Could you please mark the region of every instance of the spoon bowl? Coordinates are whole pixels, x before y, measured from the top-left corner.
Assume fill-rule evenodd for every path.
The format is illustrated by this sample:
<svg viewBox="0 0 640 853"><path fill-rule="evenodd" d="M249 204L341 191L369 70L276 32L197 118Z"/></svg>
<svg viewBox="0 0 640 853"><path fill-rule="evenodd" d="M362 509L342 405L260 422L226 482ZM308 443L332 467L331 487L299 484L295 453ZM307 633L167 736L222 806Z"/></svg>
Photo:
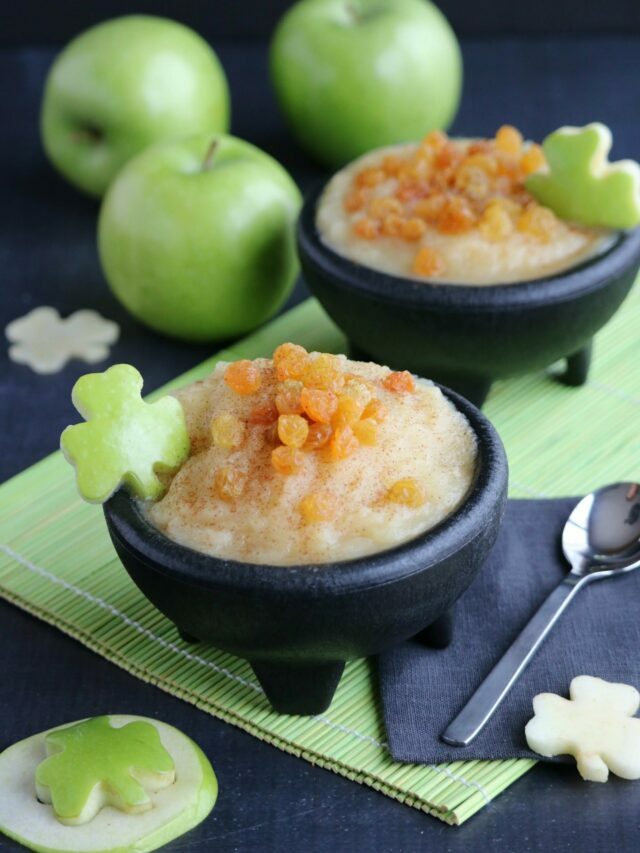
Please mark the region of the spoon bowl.
<svg viewBox="0 0 640 853"><path fill-rule="evenodd" d="M580 575L607 576L615 572L632 570L640 565L640 484L623 482L601 488L583 498L573 510L565 526L562 537L563 553L572 567L572 572Z"/></svg>

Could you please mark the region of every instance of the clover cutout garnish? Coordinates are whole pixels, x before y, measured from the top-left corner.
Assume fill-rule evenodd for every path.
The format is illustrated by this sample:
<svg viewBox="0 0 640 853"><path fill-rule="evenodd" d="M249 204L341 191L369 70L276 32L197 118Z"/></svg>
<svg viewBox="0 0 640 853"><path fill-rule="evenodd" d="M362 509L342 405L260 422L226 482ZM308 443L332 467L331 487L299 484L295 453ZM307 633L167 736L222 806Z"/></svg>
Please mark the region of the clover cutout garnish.
<svg viewBox="0 0 640 853"><path fill-rule="evenodd" d="M58 372L74 357L91 364L104 360L109 354L110 346L118 340L119 328L117 324L104 318L94 310L78 310L63 320L57 310L51 307L42 306L9 323L4 331L10 343L9 356L14 362L27 365L39 374L50 374Z"/></svg>
<svg viewBox="0 0 640 853"><path fill-rule="evenodd" d="M50 803L59 822L70 825L77 825L89 822L107 805L130 814L146 812L154 806L149 794L170 786L176 779L174 761L162 744L158 731L151 723L143 721L130 722L121 727L113 727L105 715L50 732L46 737L45 744L48 757L37 767L35 777L38 798L44 803Z"/></svg>
<svg viewBox="0 0 640 853"><path fill-rule="evenodd" d="M590 676L579 676L572 680L570 686L570 701L551 693L538 694L533 700L534 715L525 728L526 741L532 750L547 758L568 753L576 758L578 771L585 780L607 782L609 770L618 776L627 779L640 779L640 720L634 716L640 705L640 693L632 686L609 682Z"/></svg>
<svg viewBox="0 0 640 853"><path fill-rule="evenodd" d="M158 475L178 468L189 454L189 441L183 409L178 400L168 396L148 405L141 397L143 378L132 365L119 364L102 373L86 374L77 381L72 392L72 402L87 422L67 427L61 435L61 448L68 461L75 467L78 489L84 499L93 503L101 503L107 500L120 485L126 485L133 494L142 499L158 499L165 489Z"/></svg>
<svg viewBox="0 0 640 853"><path fill-rule="evenodd" d="M640 166L630 159L610 163L607 156L612 146L612 136L608 127L598 122L581 127L562 127L546 137L542 144L548 167L529 176L525 183L526 189L542 204L552 209L560 218L584 225L617 229L630 229L640 224Z"/></svg>

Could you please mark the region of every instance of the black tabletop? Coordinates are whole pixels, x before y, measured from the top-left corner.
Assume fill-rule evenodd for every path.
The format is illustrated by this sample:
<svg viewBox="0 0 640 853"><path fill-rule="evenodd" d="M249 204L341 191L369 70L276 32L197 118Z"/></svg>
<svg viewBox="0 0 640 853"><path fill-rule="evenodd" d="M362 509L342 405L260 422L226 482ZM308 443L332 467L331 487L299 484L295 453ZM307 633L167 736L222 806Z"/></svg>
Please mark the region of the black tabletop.
<svg viewBox="0 0 640 853"><path fill-rule="evenodd" d="M281 752L128 675L43 623L0 601L0 749L37 731L84 716L113 712L153 715L183 729L203 747L215 766L220 782L220 800L207 822L169 847L169 851L390 851L518 851L635 850L640 827L639 786L614 779L605 785L582 783L573 768L539 765L461 828L452 828L376 793ZM33 48L0 52L0 270L0 327L38 305L54 305L64 316L79 308L93 308L121 324L121 336L111 360L133 362L146 377L148 391L211 354L214 348L173 343L145 330L124 314L109 292L99 269L95 244L96 203L77 194L49 169L41 152L38 133L38 110L43 81L53 54ZM466 91L454 130L469 135L491 134L504 121L517 125L528 137L539 138L560 125L602 120L615 130L614 157L640 156L640 118L637 62L640 51L640 36L577 37L558 38L489 38L464 41ZM54 377L42 377L9 361L5 346L0 347L0 480L4 480L56 448L61 429L75 418L69 399L69 388L86 367L74 361ZM230 80L234 108L233 132L268 150L291 171L303 190L322 174L293 144L277 113L266 74L266 49L260 45L226 44L218 50ZM293 302L306 295L303 283L298 283ZM0 851L18 847L0 838Z"/></svg>

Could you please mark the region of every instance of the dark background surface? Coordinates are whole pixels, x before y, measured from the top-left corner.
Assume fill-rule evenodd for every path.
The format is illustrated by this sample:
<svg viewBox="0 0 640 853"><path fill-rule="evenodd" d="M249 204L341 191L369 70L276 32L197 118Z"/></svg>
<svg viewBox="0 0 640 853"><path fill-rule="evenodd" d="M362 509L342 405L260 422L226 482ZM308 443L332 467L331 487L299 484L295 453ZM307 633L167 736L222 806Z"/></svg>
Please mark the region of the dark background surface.
<svg viewBox="0 0 640 853"><path fill-rule="evenodd" d="M62 45L76 33L102 19L132 12L158 14L177 18L196 29L211 42L219 43L223 40L268 40L279 16L292 5L291 0L184 0L136 0L60 0L47 4L39 0L24 0L10 3L5 0L0 38L0 45L20 46L27 42L40 45ZM437 4L460 35L594 33L625 33L640 30L640 4L636 0L514 0L441 0Z"/></svg>
<svg viewBox="0 0 640 853"><path fill-rule="evenodd" d="M398 851L526 851L637 850L640 786L613 780L606 785L582 784L573 768L540 765L461 828L447 828L434 819L274 749L137 680L42 623L0 601L0 748L40 730L83 716L108 712L129 712L156 716L182 728L200 743L214 763L222 787L218 806L202 827L170 846L170 851ZM134 362L141 370L150 390L209 355L214 348L176 344L150 333L126 317L109 293L98 266L95 244L96 204L76 193L51 171L41 153L37 129L39 101L44 77L55 52L37 46L63 41L87 24L126 10L163 12L196 25L218 48L233 92L233 132L268 150L290 170L303 189L323 174L294 146L278 114L267 77L264 39L285 2L174 3L60 2L47 6L28 0L3 10L0 59L0 272L0 328L37 305L54 304L64 316L79 308L92 307L121 324L122 335L109 360ZM453 131L486 135L508 120L536 139L559 125L600 119L614 128L614 157L640 156L639 13L637 0L610 2L471 3L454 0L441 4L467 35L463 40L466 79L463 103ZM40 377L8 360L5 345L0 348L0 482L55 449L61 429L75 418L68 389L87 368L75 361L54 377ZM570 29L574 34L539 37L535 33ZM0 839L0 851L16 847ZM306 294L300 283L294 300Z"/></svg>

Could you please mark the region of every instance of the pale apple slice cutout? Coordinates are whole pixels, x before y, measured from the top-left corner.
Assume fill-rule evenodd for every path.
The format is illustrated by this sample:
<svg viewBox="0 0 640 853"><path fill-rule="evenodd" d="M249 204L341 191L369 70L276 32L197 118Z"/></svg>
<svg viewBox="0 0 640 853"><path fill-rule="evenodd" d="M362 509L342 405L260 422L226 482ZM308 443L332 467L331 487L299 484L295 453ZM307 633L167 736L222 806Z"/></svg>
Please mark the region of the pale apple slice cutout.
<svg viewBox="0 0 640 853"><path fill-rule="evenodd" d="M50 732L43 732L16 743L0 754L0 832L38 853L145 853L156 849L187 832L205 819L215 804L218 789L216 777L208 760L198 746L179 730L162 722L146 718L126 715L110 715L109 722L116 729L133 722L150 723L158 732L160 744L172 759L175 773L174 781L170 783L168 774L158 783L158 779L145 779L145 789L151 804L145 811L129 812L101 803L98 812L85 823L73 825L62 823L55 814L52 805L39 802L36 795L36 770L47 757L46 738ZM96 799L94 795L88 811L95 810ZM68 730L70 724L51 731Z"/></svg>
<svg viewBox="0 0 640 853"><path fill-rule="evenodd" d="M104 318L96 311L89 309L77 311L63 319L54 307L41 306L14 320L6 326L5 335L10 343L9 358L16 363L26 365L39 374L52 374L61 371L71 359L76 358L92 364L105 360L109 354L111 345L117 341L120 333L118 324Z"/></svg>

